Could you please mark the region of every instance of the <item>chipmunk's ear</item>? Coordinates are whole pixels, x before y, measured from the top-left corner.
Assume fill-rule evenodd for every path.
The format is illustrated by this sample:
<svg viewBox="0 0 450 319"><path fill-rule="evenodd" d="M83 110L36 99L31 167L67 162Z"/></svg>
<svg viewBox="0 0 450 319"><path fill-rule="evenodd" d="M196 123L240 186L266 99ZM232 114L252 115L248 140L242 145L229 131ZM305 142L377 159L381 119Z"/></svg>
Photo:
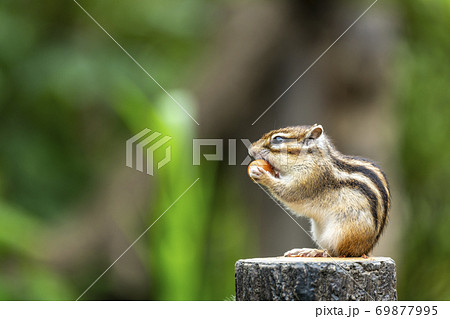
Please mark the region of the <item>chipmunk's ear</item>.
<svg viewBox="0 0 450 319"><path fill-rule="evenodd" d="M321 125L315 124L309 129L309 130L306 135L305 138L311 139L315 139L319 138L322 134L323 132L323 128Z"/></svg>

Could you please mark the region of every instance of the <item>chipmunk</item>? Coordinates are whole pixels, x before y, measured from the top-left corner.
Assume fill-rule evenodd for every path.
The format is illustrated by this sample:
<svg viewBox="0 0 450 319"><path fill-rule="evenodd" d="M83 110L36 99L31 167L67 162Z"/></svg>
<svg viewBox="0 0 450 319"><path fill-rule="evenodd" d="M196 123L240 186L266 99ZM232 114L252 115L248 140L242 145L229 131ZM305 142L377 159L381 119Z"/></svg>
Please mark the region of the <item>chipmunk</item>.
<svg viewBox="0 0 450 319"><path fill-rule="evenodd" d="M253 181L263 186L273 197L294 214L311 218L313 240L323 249L293 249L285 253L285 256L325 257L329 256L364 257L370 253L384 229L390 208L390 190L385 174L374 162L366 159L344 155L337 151L321 126L316 124L312 126L300 126L283 128L269 132L250 146L249 154L256 159L263 159L269 163L273 173L255 165L249 168L249 174Z"/></svg>

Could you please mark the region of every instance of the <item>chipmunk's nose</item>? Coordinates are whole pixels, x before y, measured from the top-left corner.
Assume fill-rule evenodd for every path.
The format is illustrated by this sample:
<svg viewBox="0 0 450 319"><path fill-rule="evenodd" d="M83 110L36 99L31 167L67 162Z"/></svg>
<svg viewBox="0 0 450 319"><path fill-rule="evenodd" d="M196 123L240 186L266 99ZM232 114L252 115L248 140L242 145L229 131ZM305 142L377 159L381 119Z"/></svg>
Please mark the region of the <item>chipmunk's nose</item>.
<svg viewBox="0 0 450 319"><path fill-rule="evenodd" d="M256 156L256 152L254 147L253 145L248 148L248 152L251 157L255 157Z"/></svg>
<svg viewBox="0 0 450 319"><path fill-rule="evenodd" d="M249 155L253 158L256 159L262 159L261 152L260 148L254 145L252 145L248 150Z"/></svg>

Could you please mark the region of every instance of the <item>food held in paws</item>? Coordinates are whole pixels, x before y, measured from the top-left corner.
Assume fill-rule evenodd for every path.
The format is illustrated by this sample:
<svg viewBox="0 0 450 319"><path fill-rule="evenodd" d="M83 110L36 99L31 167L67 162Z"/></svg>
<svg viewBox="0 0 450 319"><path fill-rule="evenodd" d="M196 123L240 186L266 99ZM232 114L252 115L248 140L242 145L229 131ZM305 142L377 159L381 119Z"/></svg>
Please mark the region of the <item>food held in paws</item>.
<svg viewBox="0 0 450 319"><path fill-rule="evenodd" d="M252 166L256 166L261 168L270 173L273 174L273 170L271 165L266 161L261 159L259 159L250 163L248 167L248 174L250 177L250 169Z"/></svg>

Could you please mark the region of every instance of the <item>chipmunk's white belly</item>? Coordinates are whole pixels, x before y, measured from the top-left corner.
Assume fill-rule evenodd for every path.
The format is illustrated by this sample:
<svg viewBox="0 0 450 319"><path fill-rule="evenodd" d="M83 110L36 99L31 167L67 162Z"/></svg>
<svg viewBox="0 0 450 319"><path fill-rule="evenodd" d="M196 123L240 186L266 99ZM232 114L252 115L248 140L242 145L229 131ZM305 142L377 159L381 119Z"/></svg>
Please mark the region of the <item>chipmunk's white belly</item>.
<svg viewBox="0 0 450 319"><path fill-rule="evenodd" d="M341 228L336 222L330 221L325 225L321 225L317 223L313 220L311 220L311 229L312 235L314 239L318 244L320 248L328 250L330 253L334 254L337 252L339 243L342 235L341 232Z"/></svg>
<svg viewBox="0 0 450 319"><path fill-rule="evenodd" d="M287 205L290 210L297 215L310 218L311 224L311 234L313 239L317 242L321 249L325 249L331 252L335 252L337 250L339 241L342 235L341 230L341 226L338 221L334 217L335 215L329 210L323 208L319 208L311 204L304 203L300 204L296 203L291 203Z"/></svg>

